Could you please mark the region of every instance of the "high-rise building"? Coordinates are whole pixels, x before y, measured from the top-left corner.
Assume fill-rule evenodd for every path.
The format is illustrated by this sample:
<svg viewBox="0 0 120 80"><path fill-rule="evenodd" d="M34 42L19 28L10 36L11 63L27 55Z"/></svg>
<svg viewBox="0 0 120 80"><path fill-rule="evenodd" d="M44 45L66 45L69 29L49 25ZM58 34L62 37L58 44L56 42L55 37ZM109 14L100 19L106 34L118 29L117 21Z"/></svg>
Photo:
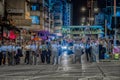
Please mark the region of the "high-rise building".
<svg viewBox="0 0 120 80"><path fill-rule="evenodd" d="M63 5L61 0L56 0L54 6L54 31L55 33L59 33L61 29L63 23L62 22L62 18L63 14L62 9L63 9Z"/></svg>
<svg viewBox="0 0 120 80"><path fill-rule="evenodd" d="M4 13L4 1L2 0L0 0L0 16L3 17Z"/></svg>
<svg viewBox="0 0 120 80"><path fill-rule="evenodd" d="M39 31L44 29L44 25L43 20L44 22L43 11L43 4L42 0L30 0L30 17L32 20L31 29L34 31Z"/></svg>
<svg viewBox="0 0 120 80"><path fill-rule="evenodd" d="M53 23L53 16L52 7L52 3L55 1L49 0L30 0L30 9L31 7L30 13L32 21L32 25L31 25L34 29L34 30L38 31L43 30L51 32L52 31Z"/></svg>
<svg viewBox="0 0 120 80"><path fill-rule="evenodd" d="M7 18L12 20L13 24L14 25L18 27L19 28L24 28L22 27L26 28L31 26L30 12L29 7L27 0L6 0L6 6L7 14Z"/></svg>
<svg viewBox="0 0 120 80"><path fill-rule="evenodd" d="M72 13L72 3L67 1L68 0L64 0L63 5L63 26L68 26L72 25L72 15L71 17Z"/></svg>
<svg viewBox="0 0 120 80"><path fill-rule="evenodd" d="M54 32L57 33L61 32L62 25L63 26L70 26L72 23L72 16L71 18L72 12L72 3L71 5L70 1L66 0L57 0L55 1L54 10L54 25L55 29Z"/></svg>

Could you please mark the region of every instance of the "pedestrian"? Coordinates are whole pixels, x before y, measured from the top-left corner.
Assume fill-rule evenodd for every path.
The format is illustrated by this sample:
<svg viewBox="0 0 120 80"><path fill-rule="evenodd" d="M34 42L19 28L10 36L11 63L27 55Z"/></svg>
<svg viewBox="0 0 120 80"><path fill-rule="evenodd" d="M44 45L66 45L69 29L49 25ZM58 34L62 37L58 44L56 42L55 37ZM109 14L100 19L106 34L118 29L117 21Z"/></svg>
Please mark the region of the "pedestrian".
<svg viewBox="0 0 120 80"><path fill-rule="evenodd" d="M25 48L25 63L28 64L30 63L30 42L27 42L24 48Z"/></svg>
<svg viewBox="0 0 120 80"><path fill-rule="evenodd" d="M1 46L2 47L0 43L0 67L2 64L2 59L3 57L2 50Z"/></svg>
<svg viewBox="0 0 120 80"><path fill-rule="evenodd" d="M36 43L34 41L30 46L32 58L32 64L36 65L37 61L37 51L38 47Z"/></svg>
<svg viewBox="0 0 120 80"><path fill-rule="evenodd" d="M62 54L62 46L61 42L57 42L59 43L56 42L57 45L56 44L57 48L56 46L57 50L57 55L55 56L59 55L58 56L58 59L57 58L57 57L55 58L59 61L58 62L58 64L61 64Z"/></svg>
<svg viewBox="0 0 120 80"><path fill-rule="evenodd" d="M82 48L80 46L79 42L75 42L74 47L75 45L74 49L75 53L75 63L78 61L80 64L81 62Z"/></svg>
<svg viewBox="0 0 120 80"><path fill-rule="evenodd" d="M22 57L23 56L22 51L22 46L21 48L20 44L16 44L16 53L15 58L16 64L20 64L20 57Z"/></svg>
<svg viewBox="0 0 120 80"><path fill-rule="evenodd" d="M16 46L14 41L12 44L12 65L15 65L16 61L15 60L16 50Z"/></svg>
<svg viewBox="0 0 120 80"><path fill-rule="evenodd" d="M91 47L92 59L93 62L98 62L99 58L98 59L99 49L98 47L99 47L97 43L95 42L94 41L91 45Z"/></svg>
<svg viewBox="0 0 120 80"><path fill-rule="evenodd" d="M52 48L52 64L54 65L58 64L58 52L59 54L58 50L58 46L56 41L53 41L51 46Z"/></svg>
<svg viewBox="0 0 120 80"><path fill-rule="evenodd" d="M41 59L42 63L45 63L46 55L47 51L47 47L44 41L43 40L41 47Z"/></svg>
<svg viewBox="0 0 120 80"><path fill-rule="evenodd" d="M89 40L86 44L85 50L88 63L89 62L91 62L91 57L92 59L91 54L91 46Z"/></svg>
<svg viewBox="0 0 120 80"><path fill-rule="evenodd" d="M7 49L8 47L8 55L7 53L8 61L8 65L14 65L12 64L13 62L12 51L13 47L11 42L9 43Z"/></svg>
<svg viewBox="0 0 120 80"><path fill-rule="evenodd" d="M3 65L7 64L6 63L6 56L8 51L7 48L7 44L8 43L4 42L1 48L2 49L3 61Z"/></svg>
<svg viewBox="0 0 120 80"><path fill-rule="evenodd" d="M46 60L47 64L51 64L50 63L51 57L50 59L51 55L51 46L50 42L46 42L47 50L46 56Z"/></svg>

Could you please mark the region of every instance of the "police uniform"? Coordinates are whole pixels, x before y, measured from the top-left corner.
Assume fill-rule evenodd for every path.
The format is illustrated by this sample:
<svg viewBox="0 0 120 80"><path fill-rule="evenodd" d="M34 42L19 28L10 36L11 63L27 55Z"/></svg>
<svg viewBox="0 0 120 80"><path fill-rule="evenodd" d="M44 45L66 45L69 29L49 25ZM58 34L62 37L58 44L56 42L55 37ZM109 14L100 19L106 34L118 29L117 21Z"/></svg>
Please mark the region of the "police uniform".
<svg viewBox="0 0 120 80"><path fill-rule="evenodd" d="M22 50L21 46L16 45L18 46L16 46L16 51L15 60L16 64L19 64L20 62L20 57L24 56L22 54Z"/></svg>
<svg viewBox="0 0 120 80"><path fill-rule="evenodd" d="M28 64L30 63L30 45L26 45L25 48L26 51L25 56L25 63Z"/></svg>
<svg viewBox="0 0 120 80"><path fill-rule="evenodd" d="M91 53L91 45L88 43L87 43L85 48L87 49L85 49L86 53L87 61L91 62L92 58Z"/></svg>
<svg viewBox="0 0 120 80"><path fill-rule="evenodd" d="M12 63L13 65L17 62L15 60L16 50L16 46L14 45L12 45Z"/></svg>
<svg viewBox="0 0 120 80"><path fill-rule="evenodd" d="M47 64L50 64L51 52L51 44L46 44L47 48L46 59Z"/></svg>
<svg viewBox="0 0 120 80"><path fill-rule="evenodd" d="M8 46L4 45L1 47L3 58L3 63L5 66L6 63L6 59L7 51L7 47Z"/></svg>
<svg viewBox="0 0 120 80"><path fill-rule="evenodd" d="M32 44L30 47L32 54L31 53L32 57L32 62L35 66L36 65L37 59L37 49L38 49L36 44Z"/></svg>
<svg viewBox="0 0 120 80"><path fill-rule="evenodd" d="M10 45L6 48L8 48L8 56L7 54L8 60L8 65L12 65L13 62L12 51L13 46L11 45Z"/></svg>
<svg viewBox="0 0 120 80"><path fill-rule="evenodd" d="M53 64L57 64L58 62L58 45L56 44L52 44L52 60Z"/></svg>
<svg viewBox="0 0 120 80"><path fill-rule="evenodd" d="M75 44L74 47L75 45L74 49L75 55L75 64L78 60L80 64L81 62L81 60L82 50L80 46L80 44Z"/></svg>
<svg viewBox="0 0 120 80"><path fill-rule="evenodd" d="M47 47L46 44L42 44L41 47L41 53L42 51L41 55L41 59L42 63L45 63L45 59L47 51Z"/></svg>
<svg viewBox="0 0 120 80"><path fill-rule="evenodd" d="M3 56L2 53L2 49L0 45L0 65L2 65L2 60Z"/></svg>
<svg viewBox="0 0 120 80"><path fill-rule="evenodd" d="M99 59L98 58L99 50L98 52L99 48L98 50L98 46L95 42L93 45L92 43L92 60L96 62L98 62Z"/></svg>

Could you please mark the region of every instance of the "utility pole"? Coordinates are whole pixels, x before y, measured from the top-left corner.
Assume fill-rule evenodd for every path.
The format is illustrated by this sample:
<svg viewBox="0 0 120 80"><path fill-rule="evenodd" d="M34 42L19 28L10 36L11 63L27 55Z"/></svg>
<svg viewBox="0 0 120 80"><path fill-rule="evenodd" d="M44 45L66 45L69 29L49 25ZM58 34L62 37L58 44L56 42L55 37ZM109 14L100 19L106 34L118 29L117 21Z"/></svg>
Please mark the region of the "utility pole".
<svg viewBox="0 0 120 80"><path fill-rule="evenodd" d="M114 32L115 30L114 39L114 46L116 46L116 39L117 31L116 26L117 22L116 24L117 21L116 16L116 0L114 0L114 19L115 25Z"/></svg>
<svg viewBox="0 0 120 80"><path fill-rule="evenodd" d="M93 12L94 8L93 4L94 6L94 2L95 1L91 0L91 18L90 16L91 25L93 25L93 19L92 21L93 17Z"/></svg>
<svg viewBox="0 0 120 80"><path fill-rule="evenodd" d="M105 38L107 38L107 20L105 20Z"/></svg>
<svg viewBox="0 0 120 80"><path fill-rule="evenodd" d="M4 36L3 37L4 29L4 25L7 24L7 13L6 6L7 8L6 1L7 0L3 0L4 10L4 14L2 22L3 21L1 28L1 31L2 35L1 36L2 40L2 44L4 44L4 38L3 40Z"/></svg>

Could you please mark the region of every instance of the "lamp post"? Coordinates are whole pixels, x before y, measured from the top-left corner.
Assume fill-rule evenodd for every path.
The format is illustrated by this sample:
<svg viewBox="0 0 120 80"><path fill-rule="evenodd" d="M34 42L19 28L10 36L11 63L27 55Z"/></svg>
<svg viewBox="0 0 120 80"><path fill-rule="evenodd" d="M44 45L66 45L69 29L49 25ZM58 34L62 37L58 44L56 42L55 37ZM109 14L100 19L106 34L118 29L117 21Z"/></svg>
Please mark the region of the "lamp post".
<svg viewBox="0 0 120 80"><path fill-rule="evenodd" d="M115 29L114 40L114 46L116 46L116 37L117 33L116 26L116 19L117 21L116 16L116 0L114 0L114 19L115 17L114 21L115 19L114 23L115 21L115 26L114 31Z"/></svg>

